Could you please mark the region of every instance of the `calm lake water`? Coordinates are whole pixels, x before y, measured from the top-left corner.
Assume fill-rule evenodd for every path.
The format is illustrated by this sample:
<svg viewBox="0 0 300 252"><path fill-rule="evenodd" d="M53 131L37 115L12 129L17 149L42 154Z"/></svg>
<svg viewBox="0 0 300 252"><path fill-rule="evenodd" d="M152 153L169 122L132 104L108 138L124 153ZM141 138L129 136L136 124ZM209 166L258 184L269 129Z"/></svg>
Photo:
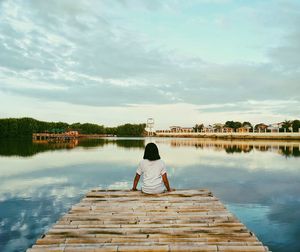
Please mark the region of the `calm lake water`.
<svg viewBox="0 0 300 252"><path fill-rule="evenodd" d="M175 188L208 188L225 203L230 210L273 251L300 251L300 142L268 141L234 141L199 139L145 138L126 139L104 139L84 140L66 143L49 143L41 142L33 143L29 140L16 141L0 139L0 251L24 251L30 246L60 218L75 203L91 188L99 187L107 189L127 189L131 187L137 164L142 158L145 144L151 141L157 143L162 158L167 165L169 178L171 186Z"/></svg>

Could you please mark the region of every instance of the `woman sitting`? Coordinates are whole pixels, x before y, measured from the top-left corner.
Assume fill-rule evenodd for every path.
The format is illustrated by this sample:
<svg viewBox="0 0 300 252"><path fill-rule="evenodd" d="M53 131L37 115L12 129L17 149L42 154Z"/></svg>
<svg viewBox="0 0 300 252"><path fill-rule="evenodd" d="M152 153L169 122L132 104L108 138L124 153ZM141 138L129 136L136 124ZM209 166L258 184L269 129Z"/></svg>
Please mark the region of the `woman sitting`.
<svg viewBox="0 0 300 252"><path fill-rule="evenodd" d="M137 185L139 181L141 175L143 175L142 192L149 194L157 194L165 192L166 190L170 192L171 190L167 176L166 166L164 162L160 158L159 152L156 144L152 143L148 143L145 148L143 160L139 163L134 180L132 190L135 191L137 190Z"/></svg>

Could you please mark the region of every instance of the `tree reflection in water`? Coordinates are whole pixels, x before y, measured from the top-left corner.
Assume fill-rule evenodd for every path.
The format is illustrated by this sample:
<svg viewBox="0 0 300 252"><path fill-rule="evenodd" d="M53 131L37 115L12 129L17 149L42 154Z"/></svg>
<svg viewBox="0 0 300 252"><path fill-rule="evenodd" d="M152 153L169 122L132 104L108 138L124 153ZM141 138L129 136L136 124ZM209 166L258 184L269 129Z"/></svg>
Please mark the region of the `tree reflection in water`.
<svg viewBox="0 0 300 252"><path fill-rule="evenodd" d="M29 138L19 139L5 139L1 138L0 141L0 156L13 156L30 157L35 155L41 152L53 151L63 149L72 149L77 147L81 147L85 149L89 149L97 147L102 147L105 145L117 145L118 147L131 148L139 148L143 149L145 146L145 139L134 139L130 140L126 139L110 139L106 138L94 139L79 139L64 141L51 141L41 140L33 141Z"/></svg>
<svg viewBox="0 0 300 252"><path fill-rule="evenodd" d="M137 164L142 155L145 144L152 141L158 144L163 158L166 162L172 185L176 188L210 188L229 208L236 215L273 251L300 251L299 237L300 195L299 183L300 179L299 170L299 141L256 141L203 139L153 138L102 138L100 139L81 139L77 141L61 142L34 142L30 139L12 140L0 140L0 251L25 251L49 227L90 189L95 187L119 189L130 188Z"/></svg>
<svg viewBox="0 0 300 252"><path fill-rule="evenodd" d="M0 156L16 156L29 157L41 152L52 151L62 149L71 149L79 147L86 149L98 147L102 147L105 145L114 145L125 148L137 148L144 149L146 138L128 139L117 138L83 139L78 139L66 141L33 141L30 139L27 138L23 139L0 139ZM286 157L300 157L300 141L268 141L254 140L250 141L232 140L195 139L162 139L156 138L156 142L166 142L170 143L171 147L180 147L185 146L194 147L202 149L206 148L211 148L216 151L224 151L229 154L238 153L249 153L254 150L262 152L269 152L267 151L275 152Z"/></svg>
<svg viewBox="0 0 300 252"><path fill-rule="evenodd" d="M170 141L171 147L176 147L189 146L204 149L211 148L215 151L221 151L225 150L225 152L229 154L238 153L249 153L254 150L262 152L266 152L271 151L287 157L300 157L300 141L289 141L267 140L269 141L263 140L250 140L252 141L244 140L230 140L208 139L173 139L169 140L168 139L159 141L160 142Z"/></svg>

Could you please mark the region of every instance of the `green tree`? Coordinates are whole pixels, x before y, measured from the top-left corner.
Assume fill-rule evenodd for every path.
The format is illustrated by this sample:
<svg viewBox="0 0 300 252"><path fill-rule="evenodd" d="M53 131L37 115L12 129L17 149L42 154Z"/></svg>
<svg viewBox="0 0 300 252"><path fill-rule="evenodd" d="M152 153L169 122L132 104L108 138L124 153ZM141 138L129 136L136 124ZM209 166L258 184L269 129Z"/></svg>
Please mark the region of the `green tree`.
<svg viewBox="0 0 300 252"><path fill-rule="evenodd" d="M225 126L226 127L231 128L235 130L238 128L240 128L242 125L242 123L237 121L226 121Z"/></svg>
<svg viewBox="0 0 300 252"><path fill-rule="evenodd" d="M117 128L115 127L106 127L105 129L105 133L111 135L117 135Z"/></svg>
<svg viewBox="0 0 300 252"><path fill-rule="evenodd" d="M87 123L82 124L80 123L75 123L70 125L64 122L48 122L40 121L30 118L24 117L26 118L12 118L0 119L0 137L7 137L11 138L16 137L31 137L32 133L44 132L61 133L70 130L76 130L83 134L112 134L122 136L142 136L145 130L146 124L127 124L116 127L106 128L102 125Z"/></svg>
<svg viewBox="0 0 300 252"><path fill-rule="evenodd" d="M204 126L202 123L200 124L196 124L193 128L194 132L201 132L203 130Z"/></svg>
<svg viewBox="0 0 300 252"><path fill-rule="evenodd" d="M213 125L213 127L216 131L220 132L222 130L223 126L222 124L218 123L217 123Z"/></svg>
<svg viewBox="0 0 300 252"><path fill-rule="evenodd" d="M226 127L230 128L234 128L234 121L226 121L225 126Z"/></svg>
<svg viewBox="0 0 300 252"><path fill-rule="evenodd" d="M105 131L104 127L96 124L86 123L85 123L81 125L80 129L80 133L87 134L104 134L105 132Z"/></svg>
<svg viewBox="0 0 300 252"><path fill-rule="evenodd" d="M300 120L294 120L292 123L293 132L299 132L300 126Z"/></svg>
<svg viewBox="0 0 300 252"><path fill-rule="evenodd" d="M146 124L123 124L125 125L118 126L116 130L117 136L142 136L144 134L145 130Z"/></svg>
<svg viewBox="0 0 300 252"><path fill-rule="evenodd" d="M242 123L242 126L245 127L247 126L252 128L253 127L251 123L246 121Z"/></svg>
<svg viewBox="0 0 300 252"><path fill-rule="evenodd" d="M292 130L292 128L293 122L290 120L285 120L282 125L282 128L286 130L288 132Z"/></svg>

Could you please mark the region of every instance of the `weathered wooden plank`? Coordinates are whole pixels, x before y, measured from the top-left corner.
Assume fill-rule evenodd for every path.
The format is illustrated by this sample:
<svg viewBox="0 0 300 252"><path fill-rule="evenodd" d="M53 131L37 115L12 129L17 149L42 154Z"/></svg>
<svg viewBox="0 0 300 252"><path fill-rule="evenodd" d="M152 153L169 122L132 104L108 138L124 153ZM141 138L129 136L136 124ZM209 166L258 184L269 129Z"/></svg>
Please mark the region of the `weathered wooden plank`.
<svg viewBox="0 0 300 252"><path fill-rule="evenodd" d="M119 252L135 251L140 252L154 252L152 251L168 252L169 250L169 246L167 245L154 245L150 244L148 245L143 245L145 246L140 245L126 246L127 245L121 246L119 246L118 249Z"/></svg>
<svg viewBox="0 0 300 252"><path fill-rule="evenodd" d="M79 203L74 205L69 212L56 222L44 237L37 240L35 245L26 251L32 252L47 251L94 251L215 251L254 251L269 251L243 224L238 221L210 191L205 189L195 190L182 190L156 195L147 195L140 192L92 189Z"/></svg>
<svg viewBox="0 0 300 252"><path fill-rule="evenodd" d="M169 246L170 250L169 251L173 252L177 252L194 251L200 251L207 252L218 251L218 247L215 245L204 245L200 246L194 245L192 243L189 245L171 245Z"/></svg>

